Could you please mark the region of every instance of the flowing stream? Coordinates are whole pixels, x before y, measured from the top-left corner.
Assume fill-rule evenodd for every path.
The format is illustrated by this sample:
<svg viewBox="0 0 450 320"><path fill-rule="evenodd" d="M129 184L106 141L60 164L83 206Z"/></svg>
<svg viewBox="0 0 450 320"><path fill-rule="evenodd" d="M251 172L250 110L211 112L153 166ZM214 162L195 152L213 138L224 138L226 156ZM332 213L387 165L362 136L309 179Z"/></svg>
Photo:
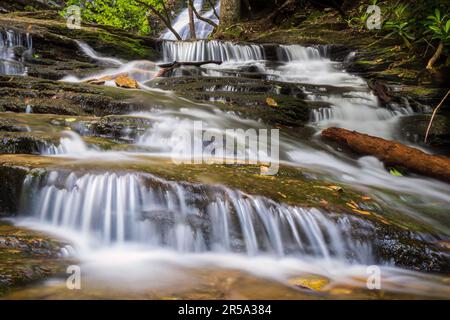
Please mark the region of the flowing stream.
<svg viewBox="0 0 450 320"><path fill-rule="evenodd" d="M27 224L72 237L80 255L89 261L107 256L111 250L119 256L133 249L141 253L145 261L164 261L192 267L206 264L245 270L261 276L283 281L294 274L303 273L322 274L336 283L351 283L360 288L366 284L357 279L365 276L366 266L376 264L382 266L388 290L411 293L419 290L437 296L448 294L448 288L422 274L394 267L389 259L384 259L374 253L372 246L373 227L360 218L278 203L263 196L249 195L241 191L218 186L198 185L166 180L147 174L115 172L78 173L51 171L42 176L30 175L26 178L22 210ZM307 100L323 102L326 107L312 109L309 127L316 133L302 138L288 130L281 130L279 145L281 163L310 169L330 181L351 185L371 195L405 215L418 220L443 237L449 237L449 221L442 209L450 205L449 184L418 176L393 177L376 158L368 157L356 159L328 147L318 140L317 135L324 127L337 126L396 140L399 118L415 113L408 105L382 107L363 79L345 71L339 63L330 60L325 47L277 46L276 61L269 61L264 46L251 44L243 45L214 41L180 42L167 41L162 44L163 62L221 60L223 65L206 65L201 70L203 76L215 77L241 73L251 65L263 79L325 88L323 93L307 92ZM224 133L226 129L263 129L266 125L222 110L217 105L194 103L172 93L148 88L146 82L152 79L158 68L150 61L125 62L100 55L87 45L78 43L85 54L111 67L93 78L126 71L137 80L146 91L149 110L131 115L151 120L152 126L134 140L134 145L148 151L102 151L89 146L74 132L65 133L59 145L49 146L42 151L46 155L96 161L117 161L141 156L152 157L169 157L185 141L176 129L193 130L192 121L202 121L206 127ZM175 25L183 33L186 13L182 12ZM269 153L253 156L258 159L274 160ZM67 77L64 81L81 81L86 79ZM221 89L231 92L240 88L229 86ZM355 229L364 230L363 235L355 235ZM196 5L202 7L202 1L196 1Z"/></svg>
<svg viewBox="0 0 450 320"><path fill-rule="evenodd" d="M9 30L3 31L0 30L0 74L13 75L27 75L27 69L20 60L17 56L15 50L23 50L26 52L31 52L32 48L32 37L28 34L22 34L17 32L13 30Z"/></svg>

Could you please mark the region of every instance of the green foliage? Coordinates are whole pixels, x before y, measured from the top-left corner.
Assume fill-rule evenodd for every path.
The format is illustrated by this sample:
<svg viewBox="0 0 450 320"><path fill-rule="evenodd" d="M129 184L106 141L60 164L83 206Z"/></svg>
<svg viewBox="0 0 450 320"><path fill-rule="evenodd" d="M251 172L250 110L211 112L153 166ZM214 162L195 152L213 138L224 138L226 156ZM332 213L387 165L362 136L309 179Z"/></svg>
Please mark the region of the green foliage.
<svg viewBox="0 0 450 320"><path fill-rule="evenodd" d="M368 4L364 4L359 6L357 10L357 14L346 19L347 24L352 28L356 28L360 30L361 31L365 28L366 28L367 19L371 16L371 13L367 12L367 9L368 5L378 5L379 0L373 0Z"/></svg>
<svg viewBox="0 0 450 320"><path fill-rule="evenodd" d="M149 33L150 29L147 19L147 8L140 4L132 0L97 0L93 1L83 0L67 0L67 6L74 5L80 6L81 10L81 16L83 21L96 23L123 29L129 31L145 34ZM161 1L155 0L152 1L146 0L141 1L153 4L159 8L162 9ZM66 16L66 9L61 13Z"/></svg>
<svg viewBox="0 0 450 320"><path fill-rule="evenodd" d="M436 9L433 15L428 16L424 24L428 29L426 33L431 33L431 39L441 41L445 44L450 43L450 20L447 15L441 15L440 9Z"/></svg>
<svg viewBox="0 0 450 320"><path fill-rule="evenodd" d="M386 37L396 36L402 39L404 43L407 48L412 49L411 41L415 41L415 37L413 31L412 26L414 22L411 18L409 8L409 4L399 4L394 7L389 19L385 22L384 26L386 30L390 32Z"/></svg>
<svg viewBox="0 0 450 320"><path fill-rule="evenodd" d="M401 40L407 48L419 55L428 56L432 53L429 48L437 48L440 43L444 45L443 52L448 54L450 43L450 28L448 0L411 1L401 0L394 1L382 0L369 0L356 9L347 21L350 27L357 29L361 32L372 32L382 37L380 40L388 38ZM368 5L375 5L380 6L383 21L381 30L368 30L366 27L367 20L371 15L366 13Z"/></svg>

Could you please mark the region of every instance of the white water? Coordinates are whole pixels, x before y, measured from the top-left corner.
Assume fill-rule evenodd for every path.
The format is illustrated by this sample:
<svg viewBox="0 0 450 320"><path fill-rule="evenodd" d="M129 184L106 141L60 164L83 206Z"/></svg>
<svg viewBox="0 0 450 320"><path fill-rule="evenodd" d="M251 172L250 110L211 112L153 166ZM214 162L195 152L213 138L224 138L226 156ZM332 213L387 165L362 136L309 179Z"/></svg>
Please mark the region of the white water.
<svg viewBox="0 0 450 320"><path fill-rule="evenodd" d="M277 256L294 255L318 257L326 259L333 257L347 262L347 256L351 256L359 262L369 263L373 261L370 244L357 241L348 234L352 221L343 217L334 219L332 214L326 215L315 209L306 209L279 204L265 198L247 195L242 192L221 187L202 187L166 181L152 176L133 174L118 174L114 173L78 175L54 171L39 179L28 175L24 185L25 194L29 197L25 203L24 211L43 222L81 233L89 246L93 248L113 244L135 243L154 249L164 248L184 252L233 252L251 255L267 254ZM195 202L203 196L203 202Z"/></svg>
<svg viewBox="0 0 450 320"><path fill-rule="evenodd" d="M319 211L276 204L267 199L245 195L238 191L219 188L204 194L184 185L160 181L160 188L146 188L141 175L127 174L66 175L54 172L40 182L28 179L29 184L41 184L30 203L34 216L53 231L70 231L78 242L83 239L83 258L96 260L100 256L108 260L126 259L125 263L139 259L162 264L175 262L187 266L209 264L241 269L280 280L301 272L312 272L322 274L338 282L348 283L367 276L365 266L374 261L369 242L356 242L347 232L355 221L340 221ZM272 79L303 84L338 87L351 89L315 94L309 93L308 99L329 103L330 107L312 111L310 125L318 130L328 126L339 126L389 138L394 138L398 118L412 112L407 106L388 109L381 108L376 98L361 78L349 74L327 58L316 48L304 48L297 46L279 47L278 58L281 65L273 65L265 61L264 49L260 46L237 46L230 43L206 42L183 43L168 42L163 45L164 60L193 61L217 59L226 61L222 66L207 66L208 75L216 75L229 68L237 70L246 65L258 65L260 72ZM430 216L426 213L450 205L450 189L448 184L421 177L394 177L388 173L381 162L369 156L355 160L331 149L316 140L304 141L284 132L280 138L281 157L284 162L313 170L332 180L357 187L401 213L417 219L443 235L449 235L448 224L438 216ZM207 104L196 104L166 93L148 93L149 111L133 115L153 120L153 126L136 141L136 145L148 147L153 150L145 155L171 155L182 141L176 132L179 127L189 129L193 120L202 120L208 127L223 132L228 128L262 128L264 124L244 119ZM388 281L389 290L407 292L422 290L438 295L448 289L427 281L421 274L383 266L383 275ZM71 135L54 152L70 157L89 159L120 159L115 156L133 156L130 152L101 152L87 148L78 136ZM195 199L208 200L205 209L195 205ZM212 227L207 235L203 230L206 225ZM137 251L130 251L129 245L138 246ZM349 251L355 259L351 261L347 259ZM231 224L239 231L232 231ZM117 73L117 69L106 71Z"/></svg>
<svg viewBox="0 0 450 320"><path fill-rule="evenodd" d="M190 33L189 20L189 12L188 8L184 8L181 12L176 18L173 23L173 27L181 37L184 41L191 37ZM213 27L209 24L197 19L194 14L194 21L197 39L206 39L213 30ZM218 24L218 18L214 15L214 11L211 9L205 12L204 13L202 9L204 5L204 0L194 0L194 5L197 10L202 16L211 20ZM161 35L161 39L170 40L176 40L175 35L167 28L164 33ZM218 1L216 7L216 12L219 13L220 5Z"/></svg>
<svg viewBox="0 0 450 320"><path fill-rule="evenodd" d="M394 177L387 172L379 161L369 157L365 160L354 160L334 151L323 149L323 142L305 143L282 133L279 144L280 158L284 162L309 168L324 172L335 180L361 186L369 192L375 192L371 188L375 187L403 193L408 196L393 199L378 190L376 193L387 201L398 204L398 209L405 210L411 215L432 225L446 234L449 234L448 225L442 224L411 208L411 204L441 201L450 204L449 188L447 184L420 177ZM396 129L399 117L412 112L406 104L404 108L397 107L390 110L380 107L378 101L361 78L351 75L340 69L339 65L322 56L317 48L303 48L299 46L281 46L278 52L279 60L285 61L285 68L307 65L311 61L316 62L319 67L316 71L323 74L322 78L328 78L330 83L337 87L341 86L340 79L347 78L345 86L353 88L340 94L323 92L319 95L310 93L308 99L323 101L330 104L329 108L312 110L311 117L312 121L311 125L319 130L329 126L338 126L392 139L396 137ZM164 93L150 96L151 104L158 106L150 111L134 115L155 121L152 127L135 142L138 146L150 148L151 152L146 154L171 157L185 141L177 129L185 129L192 133L193 121L203 121L206 129L214 129L224 134L226 129L233 128L264 128L263 124L254 121L242 119L237 115L226 113L210 105L193 103ZM264 58L264 49L260 46L241 46L228 43L213 42L209 43L199 41L186 43L166 42L163 52L166 60L177 59L191 61L228 57L235 60L236 64L254 63ZM93 157L111 159L127 157L131 153L115 152L97 152L83 152L85 158ZM304 79L305 73L301 73L298 82L313 84L323 84L311 71L308 81ZM263 69L272 76L279 69L266 65ZM72 152L66 148L66 156L80 158L80 152ZM267 154L260 155L259 159L268 158ZM427 186L419 190L416 185ZM105 72L116 73L116 69ZM133 61L125 65L134 65ZM196 154L203 150L194 150ZM411 201L411 195L417 200ZM235 157L232 153L227 156ZM253 60L245 62L247 58Z"/></svg>
<svg viewBox="0 0 450 320"><path fill-rule="evenodd" d="M196 41L192 42L166 41L162 45L163 60L167 62L176 61L182 62L203 61L210 60L228 62L249 62L253 61L264 60L265 56L263 46L253 44L245 45L237 45L230 42L210 41Z"/></svg>
<svg viewBox="0 0 450 320"><path fill-rule="evenodd" d="M378 263L382 270L383 291L410 293L440 297L448 295L448 287L438 278L392 267L373 256L370 240L363 238L354 239L349 232L359 226L367 227L366 223L357 218L279 204L263 197L251 196L238 191L220 187L205 187L166 181L149 175L108 173L100 174L81 174L52 171L43 176L29 175L24 182L23 201L23 211L33 216L33 220L20 220L21 224L42 230L71 239L76 249L75 253L85 264L83 270L100 281L107 281L111 287L125 285L131 290L157 287L173 279L178 279L179 268L193 268L211 266L223 269L240 269L259 276L285 282L291 277L303 274L319 274L331 280L330 287L341 284L364 288L368 264ZM142 285L131 285L133 279Z"/></svg>
<svg viewBox="0 0 450 320"><path fill-rule="evenodd" d="M14 50L18 48L22 48L30 53L32 50L32 38L30 34L23 35L13 30L9 30L5 31L0 31L0 74L15 75L27 75L27 69L16 55Z"/></svg>
<svg viewBox="0 0 450 320"><path fill-rule="evenodd" d="M76 41L82 52L91 58L105 64L111 68L106 69L99 73L81 78L73 76L67 76L62 79L62 81L73 82L84 82L90 80L99 79L110 76L116 76L120 74L125 74L139 82L141 87L145 87L143 83L154 78L155 75L159 69L154 62L146 60L133 61L129 62L123 62L120 60L113 58L104 57L98 54L94 49L84 42ZM114 80L107 79L104 85L112 86L116 86Z"/></svg>
<svg viewBox="0 0 450 320"><path fill-rule="evenodd" d="M42 154L47 155L65 155L69 154L72 157L85 157L90 154L92 150L88 148L88 147L82 138L77 134L73 132L69 131L64 131L60 140L60 144L56 146L52 144L48 146L41 151Z"/></svg>
<svg viewBox="0 0 450 320"><path fill-rule="evenodd" d="M81 41L75 40L75 41L80 48L83 52L83 53L94 60L100 61L108 65L111 65L120 66L124 64L121 60L114 58L100 56L94 49L87 44Z"/></svg>

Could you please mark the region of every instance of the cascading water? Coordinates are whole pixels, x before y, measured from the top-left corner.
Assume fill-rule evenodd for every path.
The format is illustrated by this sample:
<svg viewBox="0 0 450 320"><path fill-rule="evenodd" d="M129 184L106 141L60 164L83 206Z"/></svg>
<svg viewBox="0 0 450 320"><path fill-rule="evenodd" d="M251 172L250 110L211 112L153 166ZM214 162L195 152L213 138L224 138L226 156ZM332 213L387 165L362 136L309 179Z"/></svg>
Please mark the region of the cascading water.
<svg viewBox="0 0 450 320"><path fill-rule="evenodd" d="M124 270L135 270L139 283L148 278L148 271L153 269L179 272L176 266L190 268L205 265L244 270L254 274L284 282L294 274L318 274L328 278L334 284L344 283L357 287L365 288L366 266L376 263L383 270L383 290L410 293L421 290L421 294L440 297L448 294L448 288L440 280L417 273L389 266L389 262L375 256L370 240L374 229L365 221L356 217L322 212L316 209L296 207L278 203L260 196L254 196L219 186L208 186L168 181L147 174L129 173L80 173L61 171L51 171L43 175L30 174L25 178L22 194L22 219L27 214L34 222L22 221L25 225L70 237L76 247L75 254L89 262L84 268L87 273L110 283L111 279L119 280L118 285L122 284ZM125 276L128 291L141 287L127 282L134 277ZM359 230L356 237L352 230Z"/></svg>
<svg viewBox="0 0 450 320"><path fill-rule="evenodd" d="M77 41L75 41L80 48L83 52L85 54L89 57L93 59L104 63L108 65L122 66L124 63L118 59L100 56L94 49L87 44L81 41L75 40Z"/></svg>
<svg viewBox="0 0 450 320"><path fill-rule="evenodd" d="M90 151L88 147L81 137L77 134L70 131L66 131L62 133L59 145L51 144L47 145L41 150L41 154L46 155L69 155L73 157L84 157L88 155Z"/></svg>
<svg viewBox="0 0 450 320"><path fill-rule="evenodd" d="M181 12L176 18L172 26L184 41L190 38L189 16L189 12L188 8L184 8ZM194 22L196 33L196 37L199 39L206 39L213 30L213 26L203 21L199 20L194 16ZM193 4L198 12L204 17L213 21L218 25L218 19L214 13L213 9L203 12L204 0L194 0ZM161 35L161 39L170 40L176 40L175 35L168 29ZM218 14L220 7L220 3L218 0L215 9Z"/></svg>
<svg viewBox="0 0 450 320"><path fill-rule="evenodd" d="M166 41L162 43L163 60L167 62L176 61L184 62L213 60L227 62L245 62L263 60L265 59L264 47L255 44L249 45L237 45L230 42L210 41L178 42Z"/></svg>
<svg viewBox="0 0 450 320"><path fill-rule="evenodd" d="M143 83L149 80L153 79L158 69L155 63L147 60L133 61L127 63L115 58L104 57L100 55L91 47L88 44L81 41L75 41L83 53L90 58L99 62L103 65L106 65L112 67L97 74L82 78L71 76L67 76L62 79L63 81L72 82L82 82L90 80L105 78L105 85L115 86L114 80L109 76L116 76L119 74L126 74L142 84L140 85L144 87Z"/></svg>
<svg viewBox="0 0 450 320"><path fill-rule="evenodd" d="M395 137L395 126L399 116L410 114L412 110L393 105L392 110L380 107L378 99L369 89L366 83L361 78L349 74L342 70L338 64L325 57L326 49L321 53L319 48L292 45L288 46L279 46L277 50L278 59L287 63L277 69L271 74L283 81L313 84L327 84L337 87L346 86L353 87L356 91L345 92L338 94L325 94L319 95L309 94L308 99L325 103L330 107L323 107L312 110L311 117L312 123L317 125L321 128L336 126L389 138Z"/></svg>
<svg viewBox="0 0 450 320"><path fill-rule="evenodd" d="M137 246L156 255L168 251L174 254L170 262L205 261L206 257L232 268L261 268L272 275L290 275L303 272L316 273L345 282L341 277L348 274L360 278L366 276L366 264L386 263L373 255L370 236L360 238L353 235L351 230L366 230L367 222L362 219L277 203L265 197L250 195L223 187L171 182L144 174L122 172L112 173L69 173L62 171L53 171L44 175L29 174L24 184L22 212L53 230L68 230L79 241L85 241L87 250L97 258L97 249ZM309 94L308 98L330 104L329 108L318 109L312 113L312 126L320 128L332 124L390 136L397 116L408 109L389 110L380 108L377 100L362 79L345 72L319 49L296 46L279 46L276 65L265 61L264 47L257 45L236 45L227 42L203 41L185 43L167 41L162 44L165 61L188 61L223 60L226 69L234 62L237 70L244 64L262 64L261 72L268 78L280 81L317 85L326 89L321 93ZM431 217L427 217L410 202L412 198L421 205L434 209L433 204L440 206L450 203L448 185L419 177L392 177L377 159L368 157L356 160L330 150L313 140L305 143L287 133L280 136L280 149L284 161L326 174L327 178L361 187L371 195L387 201L399 212L410 215L446 235L447 229ZM192 120L202 120L210 127L222 132L227 128L261 128L263 124L224 112L210 105L196 104L169 94L151 92L146 96L151 103L148 112L134 115L152 119L152 126L136 140L136 144L163 150L156 155L169 151L179 142L173 134L175 128L190 126ZM69 134L49 154L80 158L109 159L112 153L90 150L77 135ZM397 289L402 282L415 283L422 281L417 273L386 267L382 275L388 278L393 275L392 282L386 281L386 288ZM104 59L87 47L80 46L86 54L95 59ZM135 63L117 64L119 70ZM388 199L394 192L400 194L394 201ZM425 282L424 286L439 292L434 286ZM118 73L110 69L105 74ZM416 190L417 185L423 186L423 190ZM326 91L327 86L334 91Z"/></svg>
<svg viewBox="0 0 450 320"><path fill-rule="evenodd" d="M9 30L5 31L0 31L0 74L15 75L26 75L27 70L17 56L15 50L22 48L27 52L31 52L32 48L32 36L28 33L24 35L13 30Z"/></svg>
<svg viewBox="0 0 450 320"><path fill-rule="evenodd" d="M349 233L353 222L347 217L326 215L315 209L306 209L279 204L264 197L251 196L238 191L220 187L205 187L166 181L152 176L129 173L86 174L78 176L74 173L67 173L54 171L40 177L28 176L24 184L24 193L26 197L23 210L43 222L77 232L85 239L89 239L93 247L99 244L104 246L116 243L138 243L152 249L164 248L184 252L231 252L252 255L267 254L277 256L307 256L345 261L350 257L361 263L369 263L373 260L369 243L354 239Z"/></svg>

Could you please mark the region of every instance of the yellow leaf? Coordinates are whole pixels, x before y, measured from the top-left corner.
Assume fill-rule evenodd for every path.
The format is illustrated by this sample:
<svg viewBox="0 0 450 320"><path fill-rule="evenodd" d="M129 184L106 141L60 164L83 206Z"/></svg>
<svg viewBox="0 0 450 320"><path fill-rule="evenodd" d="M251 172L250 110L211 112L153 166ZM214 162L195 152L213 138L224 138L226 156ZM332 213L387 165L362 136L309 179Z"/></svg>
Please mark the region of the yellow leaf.
<svg viewBox="0 0 450 320"><path fill-rule="evenodd" d="M328 188L334 191L338 191L339 192L343 191L343 188L339 186L331 185L333 186L329 186Z"/></svg>
<svg viewBox="0 0 450 320"><path fill-rule="evenodd" d="M272 98L268 97L266 100L267 105L271 106L272 107L278 107L278 103Z"/></svg>
<svg viewBox="0 0 450 320"><path fill-rule="evenodd" d="M371 215L371 213L367 211L357 209L353 209L354 212L365 215Z"/></svg>
<svg viewBox="0 0 450 320"><path fill-rule="evenodd" d="M351 203L347 203L345 204L353 209L357 209L357 207Z"/></svg>
<svg viewBox="0 0 450 320"><path fill-rule="evenodd" d="M71 122L75 122L76 120L76 118L66 118L65 121L71 123Z"/></svg>
<svg viewBox="0 0 450 320"><path fill-rule="evenodd" d="M325 278L313 276L308 276L310 277L301 277L289 279L288 282L291 285L308 288L309 289L317 291L323 291L325 287L329 282L329 280Z"/></svg>
<svg viewBox="0 0 450 320"><path fill-rule="evenodd" d="M333 288L335 289L331 289L330 292L333 295L347 295L352 293L352 291L348 289L340 288Z"/></svg>
<svg viewBox="0 0 450 320"><path fill-rule="evenodd" d="M277 193L284 198L286 198L288 197L284 194L280 192Z"/></svg>

